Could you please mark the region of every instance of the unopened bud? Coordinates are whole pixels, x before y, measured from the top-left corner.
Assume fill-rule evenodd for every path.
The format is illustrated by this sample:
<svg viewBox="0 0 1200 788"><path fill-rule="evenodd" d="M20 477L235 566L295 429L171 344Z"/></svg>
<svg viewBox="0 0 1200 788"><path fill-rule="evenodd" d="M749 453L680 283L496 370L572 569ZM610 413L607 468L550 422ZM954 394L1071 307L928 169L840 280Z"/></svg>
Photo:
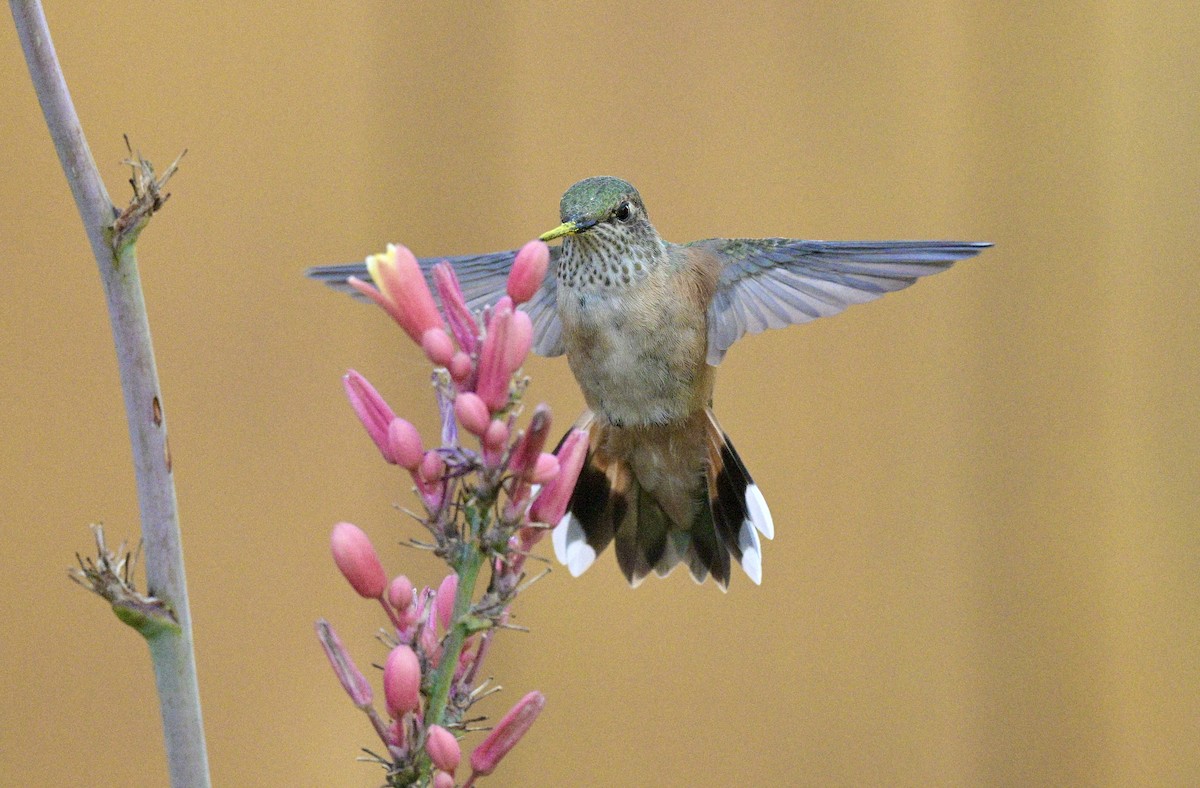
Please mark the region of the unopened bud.
<svg viewBox="0 0 1200 788"><path fill-rule="evenodd" d="M540 288L545 278L549 262L549 248L544 242L536 240L527 243L516 253L506 285L508 294L515 304L522 304L532 299Z"/></svg>
<svg viewBox="0 0 1200 788"><path fill-rule="evenodd" d="M490 424L490 415L486 404L477 394L470 392L460 392L455 399L455 414L460 424L468 431L477 436L482 437Z"/></svg>
<svg viewBox="0 0 1200 788"><path fill-rule="evenodd" d="M397 417L392 420L388 427L388 446L392 462L410 471L416 468L422 458L422 449L420 436L415 426L403 419Z"/></svg>
<svg viewBox="0 0 1200 788"><path fill-rule="evenodd" d="M437 620L444 632L449 630L452 623L456 592L457 592L458 577L457 573L451 573L444 578L439 587L435 599L435 609Z"/></svg>
<svg viewBox="0 0 1200 788"><path fill-rule="evenodd" d="M421 346L427 357L434 365L442 367L448 367L455 352L454 345L450 337L442 327L438 326L425 331L421 339Z"/></svg>
<svg viewBox="0 0 1200 788"><path fill-rule="evenodd" d="M382 596L387 586L387 579L376 552L367 535L358 527L349 523L343 522L335 525L331 534L331 550L336 564L343 575L358 594L369 599L377 599Z"/></svg>
<svg viewBox="0 0 1200 788"><path fill-rule="evenodd" d="M326 620L319 620L316 625L319 640L339 680L354 704L361 709L369 708L373 699L373 694L369 683L354 663L331 625Z"/></svg>
<svg viewBox="0 0 1200 788"><path fill-rule="evenodd" d="M392 580L388 587L388 600L392 607L397 610L407 610L412 603L414 596L414 588L412 582L404 575L399 575Z"/></svg>
<svg viewBox="0 0 1200 788"><path fill-rule="evenodd" d="M420 702L420 693L421 677L419 660L413 649L406 645L398 645L389 653L384 670L384 693L389 714L394 718L400 718L406 713L417 709Z"/></svg>
<svg viewBox="0 0 1200 788"><path fill-rule="evenodd" d="M522 698L505 716L473 752L470 759L472 770L479 775L487 776L492 773L503 758L519 741L532 725L544 707L545 699L541 692L533 691Z"/></svg>
<svg viewBox="0 0 1200 788"><path fill-rule="evenodd" d="M431 725L426 735L425 748L434 766L443 771L451 774L455 772L461 760L461 748L454 735L444 728L438 725Z"/></svg>

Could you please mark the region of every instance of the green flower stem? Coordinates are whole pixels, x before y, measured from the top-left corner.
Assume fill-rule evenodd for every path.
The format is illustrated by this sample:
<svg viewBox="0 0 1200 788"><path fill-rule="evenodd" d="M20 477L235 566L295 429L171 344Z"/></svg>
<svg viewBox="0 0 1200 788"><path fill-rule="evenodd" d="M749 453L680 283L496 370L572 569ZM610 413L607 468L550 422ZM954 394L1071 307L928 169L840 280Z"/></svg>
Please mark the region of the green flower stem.
<svg viewBox="0 0 1200 788"><path fill-rule="evenodd" d="M473 600L475 587L480 570L486 559L475 539L463 543L463 553L455 566L458 579L452 618L453 624L443 643L443 652L435 675L429 707L425 719L426 726L435 724L442 725L454 676L468 631L473 628L468 616Z"/></svg>

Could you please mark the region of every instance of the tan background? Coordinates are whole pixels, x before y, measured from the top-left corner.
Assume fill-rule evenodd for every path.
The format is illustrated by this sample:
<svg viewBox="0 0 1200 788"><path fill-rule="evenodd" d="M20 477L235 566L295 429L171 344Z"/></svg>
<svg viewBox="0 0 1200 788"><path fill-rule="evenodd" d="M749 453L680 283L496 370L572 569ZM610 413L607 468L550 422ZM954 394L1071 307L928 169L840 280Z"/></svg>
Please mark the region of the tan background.
<svg viewBox="0 0 1200 788"><path fill-rule="evenodd" d="M363 664L384 654L370 635L383 620L345 587L326 556L329 525L350 518L375 536L393 570L436 581L432 558L388 546L411 531L389 507L409 494L361 433L342 398L338 375L356 366L429 434L434 414L416 354L378 312L339 299L299 276L307 265L355 259L396 239L427 255L511 248L556 223L559 194L584 175L617 174L637 183L665 237L788 235L819 238L949 237L995 241L995 250L913 289L821 323L742 341L720 370L716 408L772 505L779 535L766 548L762 588L737 577L728 596L680 575L627 590L609 553L581 580L559 570L520 600L518 616L534 632L502 639L490 667L508 689L492 713L534 687L550 698L536 730L488 785L1182 785L1200 782L1200 441L1197 278L1200 101L1200 20L1193 4L1056 3L1016 12L1008 3L786 4L698 14L690 3L518 6L514 4L50 2L50 23L88 135L114 196L124 200L123 131L160 166L190 148L168 207L139 245L175 459L213 776L218 785L377 785L379 772L353 760L373 736L329 673L311 632L314 618L331 617ZM0 784L159 785L165 776L147 656L141 642L63 574L98 519L117 537L136 534L136 512L115 365L96 273L20 57L8 20L0 26L0 231L4 287L0 296L0 518L6 557L0 577ZM533 398L549 401L564 426L582 405L563 361L535 361Z"/></svg>

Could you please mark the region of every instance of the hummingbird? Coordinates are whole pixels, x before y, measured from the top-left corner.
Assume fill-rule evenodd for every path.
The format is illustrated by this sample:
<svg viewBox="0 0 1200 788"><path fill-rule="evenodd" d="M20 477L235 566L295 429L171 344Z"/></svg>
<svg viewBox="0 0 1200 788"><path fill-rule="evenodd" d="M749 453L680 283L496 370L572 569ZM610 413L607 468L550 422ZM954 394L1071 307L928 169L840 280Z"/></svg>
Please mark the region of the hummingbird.
<svg viewBox="0 0 1200 788"><path fill-rule="evenodd" d="M709 576L725 590L735 562L756 585L763 578L761 536L772 539L775 528L766 500L711 410L715 370L730 347L741 336L833 315L851 305L870 301L981 252L990 243L946 241L839 241L713 238L680 244L665 241L651 224L642 196L628 181L603 175L575 182L561 197L559 225L540 236L541 241L559 240L538 293L524 306L534 327L534 352L547 357L565 355L588 407L575 426L589 433L588 453L566 514L551 534L556 556L577 577L612 543L624 577L635 587L652 572L663 577L682 562L699 584ZM455 268L469 306L477 310L500 299L516 250L486 254L418 259L427 276L436 263L446 260ZM348 276L366 277L365 263L312 267L307 275L349 293Z"/></svg>

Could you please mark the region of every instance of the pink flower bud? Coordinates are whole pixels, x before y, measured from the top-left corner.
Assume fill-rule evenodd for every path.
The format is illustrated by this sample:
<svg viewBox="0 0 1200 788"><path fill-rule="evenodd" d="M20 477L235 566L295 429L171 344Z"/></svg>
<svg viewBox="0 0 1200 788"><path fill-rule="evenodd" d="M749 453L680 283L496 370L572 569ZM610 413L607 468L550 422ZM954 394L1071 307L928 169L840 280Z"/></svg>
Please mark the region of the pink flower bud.
<svg viewBox="0 0 1200 788"><path fill-rule="evenodd" d="M449 369L451 377L456 384L463 385L469 377L473 369L472 361L469 355L462 351L458 351L453 356L450 361Z"/></svg>
<svg viewBox="0 0 1200 788"><path fill-rule="evenodd" d="M389 602L394 609L399 610L407 610L413 602L414 594L414 588L412 582L404 575L399 575L392 580L388 587L387 595Z"/></svg>
<svg viewBox="0 0 1200 788"><path fill-rule="evenodd" d="M500 420L492 420L482 439L482 445L485 462L494 467L501 461L509 436L509 430L507 424Z"/></svg>
<svg viewBox="0 0 1200 788"><path fill-rule="evenodd" d="M397 417L392 420L388 427L388 452L391 457L391 462L411 471L417 467L421 460L423 455L420 436L415 426L403 419Z"/></svg>
<svg viewBox="0 0 1200 788"><path fill-rule="evenodd" d="M530 420L529 426L519 439L510 459L509 470L516 476L521 477L533 470L536 466L548 435L551 421L549 408L541 403L535 410Z"/></svg>
<svg viewBox="0 0 1200 788"><path fill-rule="evenodd" d="M419 474L420 479L427 484L433 484L440 481L444 476L446 467L444 461L436 450L431 450L425 453L420 463Z"/></svg>
<svg viewBox="0 0 1200 788"><path fill-rule="evenodd" d="M564 439L556 454L560 466L558 475L545 484L532 504L529 515L531 521L556 525L565 513L588 450L589 440L587 431L573 429Z"/></svg>
<svg viewBox="0 0 1200 788"><path fill-rule="evenodd" d="M319 620L316 625L319 640L341 684L356 706L361 709L369 707L374 699L370 684L354 663L331 625L326 620Z"/></svg>
<svg viewBox="0 0 1200 788"><path fill-rule="evenodd" d="M383 307L404 330L415 343L421 344L423 336L428 329L442 326L442 320L416 259L407 248L389 244L385 253L372 255L367 258L367 268L377 289L375 295L352 282L350 284Z"/></svg>
<svg viewBox="0 0 1200 788"><path fill-rule="evenodd" d="M519 741L532 725L545 705L544 694L534 690L521 699L505 716L473 752L470 761L473 772L479 775L486 776L491 774L503 758Z"/></svg>
<svg viewBox="0 0 1200 788"><path fill-rule="evenodd" d="M376 552L366 534L354 524L342 522L335 525L331 534L331 550L336 564L343 575L358 594L364 598L377 599L383 595L387 585L387 579Z"/></svg>
<svg viewBox="0 0 1200 788"><path fill-rule="evenodd" d="M385 460L394 463L391 453L391 448L388 437L388 430L391 423L396 417L392 410L369 382L360 374L351 369L342 379L346 393L352 407L373 441L379 449Z"/></svg>
<svg viewBox="0 0 1200 788"><path fill-rule="evenodd" d="M436 617L443 631L448 631L452 623L455 599L457 589L458 577L454 572L444 578L439 587L435 599Z"/></svg>
<svg viewBox="0 0 1200 788"><path fill-rule="evenodd" d="M560 471L560 464L558 458L552 454L542 453L538 458L535 467L530 476L530 482L537 484L545 484L556 477Z"/></svg>
<svg viewBox="0 0 1200 788"><path fill-rule="evenodd" d="M515 304L522 304L532 299L541 286L545 278L549 261L549 248L544 242L536 240L526 243L516 254L507 282L507 292Z"/></svg>
<svg viewBox="0 0 1200 788"><path fill-rule="evenodd" d="M461 759L461 750L458 742L452 733L438 725L431 725L426 735L425 748L434 766L444 772L452 774L456 771Z"/></svg>
<svg viewBox="0 0 1200 788"><path fill-rule="evenodd" d="M406 713L417 709L420 702L421 673L419 660L413 649L406 645L397 645L388 655L384 669L384 691L388 712L394 718L398 719Z"/></svg>
<svg viewBox="0 0 1200 788"><path fill-rule="evenodd" d="M478 323L466 303L456 275L451 265L447 261L436 265L433 270L434 280L448 321L455 338L461 348L469 354L477 348Z"/></svg>
<svg viewBox="0 0 1200 788"><path fill-rule="evenodd" d="M527 313L518 310L513 312L508 339L506 344L504 365L510 376L521 368L531 348L533 339L533 328L531 319Z"/></svg>
<svg viewBox="0 0 1200 788"><path fill-rule="evenodd" d="M518 439L509 460L508 469L513 474L513 481L509 488L509 500L504 509L504 518L511 523L523 518L531 492L530 484L542 484L558 472L558 461L551 455L544 455L541 451L548 436L551 421L549 408L542 404L536 408L527 429Z"/></svg>
<svg viewBox="0 0 1200 788"><path fill-rule="evenodd" d="M454 344L450 337L441 326L426 330L422 336L420 344L424 352L431 362L437 366L448 367L455 352Z"/></svg>
<svg viewBox="0 0 1200 788"><path fill-rule="evenodd" d="M483 347L480 353L475 391L493 413L501 409L508 403L511 372L506 363L508 351L509 333L513 318L512 300L504 296L493 309Z"/></svg>
<svg viewBox="0 0 1200 788"><path fill-rule="evenodd" d="M432 788L454 788L455 782L453 775L444 771L436 771L433 778L432 784Z"/></svg>
<svg viewBox="0 0 1200 788"><path fill-rule="evenodd" d="M471 392L459 392L455 399L455 414L460 424L467 430L476 436L483 437L490 423L490 417L487 406L483 400L476 394Z"/></svg>

